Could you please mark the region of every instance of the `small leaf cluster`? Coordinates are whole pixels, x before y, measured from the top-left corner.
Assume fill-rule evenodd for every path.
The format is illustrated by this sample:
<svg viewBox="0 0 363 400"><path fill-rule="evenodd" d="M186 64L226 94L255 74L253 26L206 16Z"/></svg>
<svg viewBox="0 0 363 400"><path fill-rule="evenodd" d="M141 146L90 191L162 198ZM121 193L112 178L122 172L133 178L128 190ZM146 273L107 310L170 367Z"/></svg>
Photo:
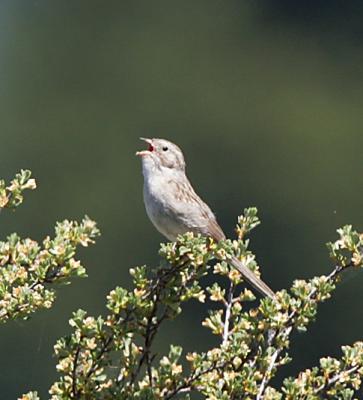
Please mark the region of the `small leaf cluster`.
<svg viewBox="0 0 363 400"><path fill-rule="evenodd" d="M2 208L16 209L23 201L23 191L28 189L32 190L36 188L36 183L35 179L31 178L31 171L27 170L21 170L10 183L8 186L4 180L0 180L0 212Z"/></svg>
<svg viewBox="0 0 363 400"><path fill-rule="evenodd" d="M331 357L325 357L321 359L319 367L315 367L300 373L298 377L294 379L290 378L284 381L283 391L286 400L315 399L339 399L348 400L353 399L355 392L359 390L362 382L363 372L363 342L357 342L351 346L342 346L343 357L339 360Z"/></svg>
<svg viewBox="0 0 363 400"><path fill-rule="evenodd" d="M352 225L345 225L345 226L337 230L339 237L337 241L333 242L329 242L327 245L329 251L329 255L336 265L338 265L342 268L351 267L349 266L357 267L361 267L363 260L363 234L358 232L353 229Z"/></svg>
<svg viewBox="0 0 363 400"><path fill-rule="evenodd" d="M236 228L237 237L241 240L245 238L245 236L249 233L261 223L257 215L258 211L256 207L252 207L244 209L244 213L240 216L238 218L238 222Z"/></svg>
<svg viewBox="0 0 363 400"><path fill-rule="evenodd" d="M11 319L24 318L39 309L52 307L55 297L54 283L69 283L72 277L86 277L85 269L75 257L76 249L78 245L86 246L94 241L94 239L99 233L95 223L86 216L81 223L66 220L56 225L54 238L46 237L41 244L29 238L22 239L16 234L10 235L6 241L0 241L0 322L5 322Z"/></svg>
<svg viewBox="0 0 363 400"><path fill-rule="evenodd" d="M40 400L40 397L39 397L37 392L35 391L31 391L33 392L27 392L29 393L25 394L18 399L20 400Z"/></svg>

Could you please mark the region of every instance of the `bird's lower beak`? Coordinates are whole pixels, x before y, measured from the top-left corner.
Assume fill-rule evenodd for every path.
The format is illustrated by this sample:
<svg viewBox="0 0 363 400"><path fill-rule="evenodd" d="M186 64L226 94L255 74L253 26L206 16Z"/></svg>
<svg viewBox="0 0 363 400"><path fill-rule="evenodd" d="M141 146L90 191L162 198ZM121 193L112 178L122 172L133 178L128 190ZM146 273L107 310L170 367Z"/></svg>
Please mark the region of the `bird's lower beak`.
<svg viewBox="0 0 363 400"><path fill-rule="evenodd" d="M143 156L151 154L151 153L154 149L153 145L152 144L152 139L144 138L139 138L149 144L149 146L147 150L139 151L136 152L136 155L139 156Z"/></svg>

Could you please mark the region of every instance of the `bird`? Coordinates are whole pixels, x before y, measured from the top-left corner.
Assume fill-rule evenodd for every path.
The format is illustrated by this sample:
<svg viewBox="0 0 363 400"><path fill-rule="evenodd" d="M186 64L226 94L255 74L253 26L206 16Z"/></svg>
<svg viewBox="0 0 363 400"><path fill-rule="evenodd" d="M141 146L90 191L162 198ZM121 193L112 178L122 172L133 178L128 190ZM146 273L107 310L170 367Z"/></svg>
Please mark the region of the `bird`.
<svg viewBox="0 0 363 400"><path fill-rule="evenodd" d="M149 218L158 231L170 241L176 241L179 235L189 232L211 238L217 242L227 239L210 207L199 197L193 188L186 174L186 164L182 150L175 144L165 139L155 138L139 138L148 144L147 149L135 153L141 158L144 181L143 190L143 195L146 212ZM229 263L240 272L244 280L266 297L275 298L275 292L236 257L232 256Z"/></svg>

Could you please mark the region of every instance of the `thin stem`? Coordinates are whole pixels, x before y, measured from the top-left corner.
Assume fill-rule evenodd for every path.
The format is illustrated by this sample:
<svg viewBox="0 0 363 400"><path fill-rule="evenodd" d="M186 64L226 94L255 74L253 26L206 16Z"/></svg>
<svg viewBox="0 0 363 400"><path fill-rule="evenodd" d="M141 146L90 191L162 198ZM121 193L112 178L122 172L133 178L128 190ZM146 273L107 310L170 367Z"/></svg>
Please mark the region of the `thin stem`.
<svg viewBox="0 0 363 400"><path fill-rule="evenodd" d="M228 342L230 321L231 314L231 310L233 302L234 285L232 281L230 283L226 305L225 319L224 323L223 340L222 345L224 345Z"/></svg>
<svg viewBox="0 0 363 400"><path fill-rule="evenodd" d="M151 363L150 355L151 347L159 323L157 322L156 326L154 326L153 320L156 315L158 308L158 302L159 298L157 297L154 304L153 309L148 319L145 335L145 343L143 352L144 357L140 361L140 368L142 364L144 359L146 363L146 366L149 379L150 386L153 387L153 381Z"/></svg>
<svg viewBox="0 0 363 400"><path fill-rule="evenodd" d="M259 391L256 397L256 400L261 400L264 393L265 389L270 377L270 374L274 366L279 355L282 350L281 348L275 351L271 358L270 364L265 373L259 389Z"/></svg>
<svg viewBox="0 0 363 400"><path fill-rule="evenodd" d="M344 375L348 375L354 372L360 368L360 365L355 365L357 366L352 367L341 372L329 379L326 383L321 385L315 392L315 394L317 394L322 391L326 391L330 387L341 379Z"/></svg>
<svg viewBox="0 0 363 400"><path fill-rule="evenodd" d="M190 392L197 387L194 386L195 381L200 378L204 375L217 369L225 367L223 365L219 366L217 366L215 362L210 366L210 367L196 373L195 372L180 385L175 388L170 392L164 396L164 400L168 400L172 398L180 393L186 392Z"/></svg>
<svg viewBox="0 0 363 400"><path fill-rule="evenodd" d="M157 277L155 283L150 287L150 291L145 298L153 298L153 307L147 320L145 333L144 336L144 347L136 369L132 374L130 380L130 386L135 383L143 365L146 364L147 373L149 378L150 386L153 387L152 366L152 362L155 357L150 357L152 343L160 325L167 317L167 311L164 309L162 316L154 323L154 318L156 317L159 310L160 302L160 297L170 276L172 276L177 272L184 268L190 261L185 260L177 266L163 271L161 275ZM184 290L185 286L180 286L180 293Z"/></svg>
<svg viewBox="0 0 363 400"><path fill-rule="evenodd" d="M78 360L81 349L81 348L80 344L83 338L81 337L78 344L74 359L72 373L72 394L74 398L78 398L77 381L77 374Z"/></svg>

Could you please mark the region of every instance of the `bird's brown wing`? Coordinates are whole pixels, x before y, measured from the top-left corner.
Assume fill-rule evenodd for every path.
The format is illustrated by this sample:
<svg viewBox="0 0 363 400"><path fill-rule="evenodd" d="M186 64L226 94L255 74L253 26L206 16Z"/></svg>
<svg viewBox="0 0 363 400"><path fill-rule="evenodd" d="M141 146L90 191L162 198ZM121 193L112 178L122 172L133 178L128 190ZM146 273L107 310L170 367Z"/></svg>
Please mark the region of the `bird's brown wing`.
<svg viewBox="0 0 363 400"><path fill-rule="evenodd" d="M177 207L176 211L179 217L189 229L189 230L212 238L217 241L224 239L226 237L218 223L214 214L209 207L196 193L188 180L182 182L178 182L174 180L170 180L168 184L173 186L172 192L175 196L173 204Z"/></svg>

